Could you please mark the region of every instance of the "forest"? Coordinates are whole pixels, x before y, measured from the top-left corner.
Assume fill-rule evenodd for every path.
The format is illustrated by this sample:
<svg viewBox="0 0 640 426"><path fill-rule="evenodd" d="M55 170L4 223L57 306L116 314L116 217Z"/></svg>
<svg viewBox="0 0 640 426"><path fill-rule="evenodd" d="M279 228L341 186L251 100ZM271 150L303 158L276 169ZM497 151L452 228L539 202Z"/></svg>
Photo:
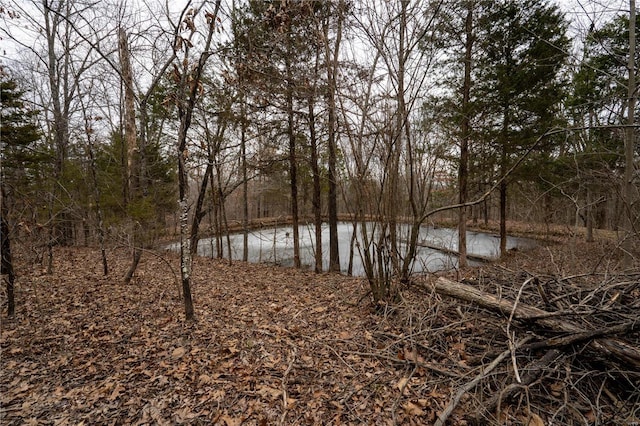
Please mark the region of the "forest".
<svg viewBox="0 0 640 426"><path fill-rule="evenodd" d="M110 0L0 0L0 119L2 326L0 373L0 421L4 424L410 424L465 425L640 424L640 153L638 91L637 7L635 1L549 0L183 0L175 2ZM493 248L478 253L480 238Z"/></svg>

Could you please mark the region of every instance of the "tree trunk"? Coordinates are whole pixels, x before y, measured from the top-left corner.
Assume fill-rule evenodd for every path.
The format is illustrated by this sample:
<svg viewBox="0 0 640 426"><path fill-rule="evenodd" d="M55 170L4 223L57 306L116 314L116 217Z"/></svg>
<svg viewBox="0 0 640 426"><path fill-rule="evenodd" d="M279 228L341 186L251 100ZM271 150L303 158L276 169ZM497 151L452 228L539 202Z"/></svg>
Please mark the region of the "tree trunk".
<svg viewBox="0 0 640 426"><path fill-rule="evenodd" d="M585 210L586 222L586 242L594 242L593 231L593 200L592 191L589 189L587 189L586 204Z"/></svg>
<svg viewBox="0 0 640 426"><path fill-rule="evenodd" d="M55 151L54 178L57 183L52 190L56 194L52 196L52 200L64 200L65 195L60 189L60 184L64 174L69 142L69 125L71 96L69 87L74 86L71 75L68 45L56 46L57 37L63 38L65 43L69 43L70 31L69 25L61 25L65 18L70 16L70 5L60 1L56 6L43 0L45 27L47 42L47 70L51 94L51 103L53 118L53 139ZM55 212L55 203L51 202L51 224L52 230L50 244L70 245L73 239L69 215L63 208L60 213ZM61 47L66 50L62 58L58 57L58 51Z"/></svg>
<svg viewBox="0 0 640 426"><path fill-rule="evenodd" d="M467 200L468 167L469 157L470 122L471 122L469 109L470 101L471 79L471 67L473 40L473 1L467 1L467 15L465 21L465 43L464 72L462 109L460 163L458 172L459 200L459 204L465 204ZM468 265L467 258L467 247L466 230L467 212L466 207L461 207L458 212L458 267L463 268Z"/></svg>
<svg viewBox="0 0 640 426"><path fill-rule="evenodd" d="M126 182L124 183L127 195L125 202L131 201L134 195L137 185L136 181L138 174L134 168L135 154L137 150L137 141L135 117L135 95L133 89L133 79L132 70L130 62L130 53L125 29L119 28L119 55L121 66L121 75L124 88L124 111L125 131L123 143L126 148L126 163L122 165L126 166Z"/></svg>
<svg viewBox="0 0 640 426"><path fill-rule="evenodd" d="M101 206L101 194L97 178L97 169L91 136L88 132L87 134L88 144L87 149L90 162L90 168L92 180L96 213L98 220L98 233L103 269L103 275L108 276L108 266L105 245L105 235L103 213Z"/></svg>
<svg viewBox="0 0 640 426"><path fill-rule="evenodd" d="M502 142L500 164L500 174L502 179L499 186L500 198L500 233L500 256L502 257L507 254L507 234L506 227L507 205L507 178L506 174L508 169L507 164L508 157L507 153L509 140L510 114L510 108L508 104L504 106L503 119L502 136L501 134Z"/></svg>
<svg viewBox="0 0 640 426"><path fill-rule="evenodd" d="M297 269L301 267L299 238L299 222L298 199L297 176L296 139L295 130L293 96L294 87L293 86L293 79L289 55L287 55L285 62L286 69L287 89L286 98L287 118L288 153L290 182L291 209L293 232L293 257L294 265ZM287 41L287 48L291 49L291 35L289 34Z"/></svg>
<svg viewBox="0 0 640 426"><path fill-rule="evenodd" d="M126 274L124 279L124 283L128 285L131 281L141 258L142 252L142 248L138 246L134 243L133 254L132 258L132 262Z"/></svg>
<svg viewBox="0 0 640 426"><path fill-rule="evenodd" d="M180 268L186 321L190 321L194 320L194 310L191 293L191 278L192 258L190 245L191 241L188 222L190 206L189 205L189 183L187 167L187 157L188 155L186 146L187 134L191 116L185 111L180 111L180 124L177 147L178 155L179 200L179 206L180 214L179 218L180 228Z"/></svg>
<svg viewBox="0 0 640 426"><path fill-rule="evenodd" d="M207 18L207 37L195 68L189 65L189 47L184 47L184 57L182 63L182 71L175 65L175 71L179 77L179 95L176 100L179 122L176 147L178 159L179 199L180 217L180 267L186 320L191 321L195 320L194 310L191 292L191 280L192 258L190 245L191 241L188 220L190 208L189 201L189 178L187 166L188 155L187 138L199 92L199 85L207 59L211 54L210 50L221 0L216 0L214 11ZM177 39L173 48L177 50L178 43ZM192 34L196 32L194 27Z"/></svg>
<svg viewBox="0 0 640 426"><path fill-rule="evenodd" d="M337 177L336 162L337 162L336 121L336 101L335 97L336 89L337 69L342 32L342 25L344 17L344 1L340 0L338 6L339 10L338 17L336 38L332 53L329 44L328 22L324 27L325 51L325 62L326 60L328 90L327 97L328 119L328 200L329 244L329 271L340 271L340 261L338 241Z"/></svg>
<svg viewBox="0 0 640 426"><path fill-rule="evenodd" d="M0 190L0 217L1 224L0 225L1 252L0 275L7 275L6 280L7 303L8 303L7 315L11 317L15 312L15 296L14 292L15 286L15 274L12 260L10 238L8 221L7 217L8 213L8 207L6 199L6 194L4 186L4 182L2 182Z"/></svg>
<svg viewBox="0 0 640 426"><path fill-rule="evenodd" d="M625 229L623 246L624 254L623 265L628 268L632 266L633 258L633 251L634 243L637 239L637 234L635 231L635 216L636 194L637 188L634 188L634 162L635 130L634 126L635 120L635 98L636 94L635 67L636 35L635 37L636 21L636 4L635 0L630 0L629 33L628 80L627 127L625 133L625 165L624 176L625 218Z"/></svg>
<svg viewBox="0 0 640 426"><path fill-rule="evenodd" d="M321 199L321 184L320 173L318 163L317 136L316 137L314 104L312 99L313 93L309 99L309 122L310 144L310 162L313 178L313 189L312 204L314 216L315 236L315 267L314 269L316 273L322 272L323 268L322 237L322 222Z"/></svg>
<svg viewBox="0 0 640 426"><path fill-rule="evenodd" d="M192 220L190 237L191 241L191 254L194 255L197 253L197 249L199 238L199 228L202 220L206 214L206 210L203 210L204 201L206 196L206 192L208 183L212 178L213 165L211 160L209 160L199 190L198 197L196 201L196 206Z"/></svg>
<svg viewBox="0 0 640 426"><path fill-rule="evenodd" d="M507 183L503 180L500 184L500 225L499 223L500 231L500 256L502 257L507 254L507 239L506 220L507 210L506 206L507 200Z"/></svg>
<svg viewBox="0 0 640 426"><path fill-rule="evenodd" d="M212 212L213 210L213 223L215 236L216 248L216 257L221 260L224 257L222 236L223 228L221 218L221 203L217 187L212 184L210 188L211 197L213 205Z"/></svg>
<svg viewBox="0 0 640 426"><path fill-rule="evenodd" d="M248 192L248 179L246 145L246 122L245 97L243 96L241 116L241 145L242 189L242 203L243 213L242 217L243 239L243 251L242 260L246 262L248 259L248 239L249 227L248 223L249 219Z"/></svg>

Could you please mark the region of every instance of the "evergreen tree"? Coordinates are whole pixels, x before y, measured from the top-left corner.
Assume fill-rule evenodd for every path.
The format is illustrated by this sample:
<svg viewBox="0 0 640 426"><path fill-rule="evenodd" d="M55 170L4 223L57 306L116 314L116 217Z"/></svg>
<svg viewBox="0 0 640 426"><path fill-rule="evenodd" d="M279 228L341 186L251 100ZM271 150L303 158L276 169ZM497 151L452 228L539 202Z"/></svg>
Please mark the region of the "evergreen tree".
<svg viewBox="0 0 640 426"><path fill-rule="evenodd" d="M8 316L13 316L15 309L14 284L15 278L11 252L11 232L8 197L11 192L19 187L22 192L21 196L24 197L33 180L31 171L36 167L41 159L32 149L34 144L40 137L37 126L33 122L33 118L37 111L30 110L24 101L24 93L18 87L17 83L0 69L0 96L1 110L0 121L1 125L0 136L0 229L1 251L0 274L7 275L6 288L8 305L7 310Z"/></svg>
<svg viewBox="0 0 640 426"><path fill-rule="evenodd" d="M34 143L40 139L40 132L34 120L39 111L29 109L24 100L24 92L20 90L16 81L0 70L0 85L2 112L1 117L1 128L0 151L3 174L3 182L12 187L26 187L42 162L48 159L47 153L34 150Z"/></svg>
<svg viewBox="0 0 640 426"><path fill-rule="evenodd" d="M478 110L483 111L483 131L485 140L494 150L493 162L500 177L504 176L519 156L541 135L556 124L564 94L563 68L565 64L570 43L566 34L567 24L558 7L543 0L509 0L487 3L478 22L478 42L481 54L475 69L476 93L480 103ZM510 180L515 177L511 176L501 181L500 188L500 213L501 255L506 252L507 187Z"/></svg>
<svg viewBox="0 0 640 426"><path fill-rule="evenodd" d="M584 53L579 66L573 75L572 91L567 101L567 109L574 126L580 130L574 133L549 169L548 181L554 184L564 183L564 189L573 193L583 206L584 212L579 214L586 221L588 241L592 238L591 230L597 205L604 205L606 201L614 200L619 191L615 176L622 176L625 165L622 140L623 134L622 125L626 124L627 85L628 81L627 57L629 49L629 18L625 15L619 15L606 23L600 28L591 28L584 41ZM618 228L621 212L613 212L609 217L614 228ZM606 218L606 211L599 211L600 223ZM636 52L635 64L640 61L640 54ZM636 32L640 32L640 24L636 23Z"/></svg>

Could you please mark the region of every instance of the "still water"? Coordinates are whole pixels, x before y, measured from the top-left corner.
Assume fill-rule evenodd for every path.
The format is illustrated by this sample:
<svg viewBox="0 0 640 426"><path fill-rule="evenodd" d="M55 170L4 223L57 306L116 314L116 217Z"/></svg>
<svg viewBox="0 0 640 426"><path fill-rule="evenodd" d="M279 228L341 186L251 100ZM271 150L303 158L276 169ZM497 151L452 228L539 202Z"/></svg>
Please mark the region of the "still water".
<svg viewBox="0 0 640 426"><path fill-rule="evenodd" d="M248 261L253 262L263 262L293 267L293 229L290 225L250 231L248 238ZM457 229L437 228L422 226L418 239L423 246L418 247L413 267L413 272L436 271L457 267L457 257L423 245L442 247L449 250L457 251L458 241ZM496 235L474 232L467 232L467 249L469 254L495 259L499 253L499 239ZM311 224L299 226L301 263L311 268L314 264L315 238L315 226ZM340 261L342 271L347 272L353 227L353 223L343 222L338 225ZM210 257L217 255L215 239L207 238L199 240L198 255ZM243 234L230 234L232 259L242 259L243 245ZM525 250L534 246L535 242L529 239L509 237L507 241L507 248ZM323 256L324 269L328 270L329 228L325 223L322 228ZM353 261L353 274L363 276L365 271L356 245ZM401 226L399 230L400 239L408 232L408 227ZM224 257L228 258L226 239L224 245ZM359 227L357 233L357 241L361 240ZM368 229L371 233L372 222Z"/></svg>

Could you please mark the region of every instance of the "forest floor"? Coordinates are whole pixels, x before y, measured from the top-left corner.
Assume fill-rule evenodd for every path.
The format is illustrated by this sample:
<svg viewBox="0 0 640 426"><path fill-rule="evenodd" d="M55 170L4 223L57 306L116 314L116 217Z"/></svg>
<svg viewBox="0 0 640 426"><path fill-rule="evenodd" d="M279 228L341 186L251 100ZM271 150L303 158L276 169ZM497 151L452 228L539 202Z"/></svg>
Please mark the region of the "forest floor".
<svg viewBox="0 0 640 426"><path fill-rule="evenodd" d="M631 424L640 422L640 370L632 359L628 364L604 357L589 338L566 345L513 346L519 340L547 342L543 327L442 295L434 290L435 275L418 276L413 284L399 287L396 302L373 308L365 279L270 266L199 258L194 262L192 287L197 321L186 323L179 293L178 256L167 252L145 253L131 284L121 282L131 257L128 249L108 249L109 276L103 276L99 250L87 248L57 248L54 252L54 272L49 276L40 264L34 264L17 248L17 312L14 318L2 317L0 389L0 423L4 425L75 424L214 424L227 425L318 424L432 424L451 407L447 424L521 424L533 426L556 424ZM587 243L560 230L534 250L512 253L503 261L439 275L472 284L502 298L559 310L558 317L587 322L592 330L637 317L640 306L640 268L619 273L614 240L597 234L597 242ZM640 330L633 326L619 337L633 348L640 349ZM537 293L553 300L537 301Z"/></svg>

